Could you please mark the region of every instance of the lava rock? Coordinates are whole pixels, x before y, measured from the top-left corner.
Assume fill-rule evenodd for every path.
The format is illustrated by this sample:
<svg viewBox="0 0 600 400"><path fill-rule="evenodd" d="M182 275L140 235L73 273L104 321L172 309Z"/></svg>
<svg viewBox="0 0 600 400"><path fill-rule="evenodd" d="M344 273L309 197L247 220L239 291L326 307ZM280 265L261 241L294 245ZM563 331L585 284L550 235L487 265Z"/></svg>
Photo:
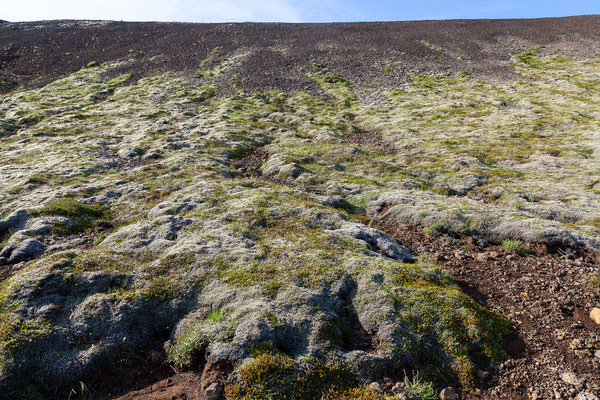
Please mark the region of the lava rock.
<svg viewBox="0 0 600 400"><path fill-rule="evenodd" d="M597 308L597 307L593 309L592 310L590 313L590 317L596 324L600 325L600 308Z"/></svg>
<svg viewBox="0 0 600 400"><path fill-rule="evenodd" d="M575 398L575 400L599 400L597 396L591 393L587 392L580 392Z"/></svg>
<svg viewBox="0 0 600 400"><path fill-rule="evenodd" d="M567 384L575 386L581 386L584 382L578 377L574 374L570 372L566 372L561 375L561 380Z"/></svg>
<svg viewBox="0 0 600 400"><path fill-rule="evenodd" d="M209 387L205 389L204 394L204 399L209 400L216 400L220 399L221 395L223 392L223 385L219 384L220 383L213 382Z"/></svg>
<svg viewBox="0 0 600 400"><path fill-rule="evenodd" d="M38 257L44 253L45 247L42 243L35 239L28 239L23 242L17 247L13 250L9 259L8 258L8 263L13 264L23 261L27 261Z"/></svg>
<svg viewBox="0 0 600 400"><path fill-rule="evenodd" d="M369 386L370 390L375 393L381 394L383 393L383 389L379 383L377 382L372 382Z"/></svg>
<svg viewBox="0 0 600 400"><path fill-rule="evenodd" d="M458 395L453 387L449 387L444 389L440 392L440 399L443 400L458 400Z"/></svg>

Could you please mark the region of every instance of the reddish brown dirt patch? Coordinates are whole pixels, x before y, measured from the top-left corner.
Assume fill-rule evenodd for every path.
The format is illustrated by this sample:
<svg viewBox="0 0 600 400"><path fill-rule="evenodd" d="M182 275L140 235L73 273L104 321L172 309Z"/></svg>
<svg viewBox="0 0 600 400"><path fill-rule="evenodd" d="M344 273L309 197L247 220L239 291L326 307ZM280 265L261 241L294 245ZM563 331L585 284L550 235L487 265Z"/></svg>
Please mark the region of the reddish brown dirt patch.
<svg viewBox="0 0 600 400"><path fill-rule="evenodd" d="M257 148L251 153L233 162L233 166L239 170L243 174L248 177L254 178L261 177L261 166L267 161L269 157L269 153L265 149L261 148Z"/></svg>
<svg viewBox="0 0 600 400"><path fill-rule="evenodd" d="M523 256L508 252L499 246L481 247L470 236L457 239L432 237L424 234L420 229L386 223L380 223L375 226L391 235L417 255L429 255L442 267L451 273L456 283L469 295L479 302L510 319L514 323L515 333L505 339L505 349L512 359L489 371L491 375L480 382L480 399L530 399L535 391L540 399L555 398L556 393L563 398L572 398L574 388L564 383L560 377L563 372L572 372L584 379L589 391L596 394L600 387L600 361L593 353L600 348L600 327L590 320L588 311L600 304L600 291L588 284L590 275L599 270L596 254L583 249L558 251L552 254L543 251L543 246L531 246L535 250L530 254Z"/></svg>
<svg viewBox="0 0 600 400"><path fill-rule="evenodd" d="M117 400L197 400L201 389L201 380L199 375L195 373L182 373L159 381L148 386L142 389L130 392L122 396L114 398Z"/></svg>
<svg viewBox="0 0 600 400"><path fill-rule="evenodd" d="M386 152L395 153L397 150L391 142L386 141L381 138L381 134L374 132L358 132L356 133L352 133L345 136L345 140L353 144Z"/></svg>

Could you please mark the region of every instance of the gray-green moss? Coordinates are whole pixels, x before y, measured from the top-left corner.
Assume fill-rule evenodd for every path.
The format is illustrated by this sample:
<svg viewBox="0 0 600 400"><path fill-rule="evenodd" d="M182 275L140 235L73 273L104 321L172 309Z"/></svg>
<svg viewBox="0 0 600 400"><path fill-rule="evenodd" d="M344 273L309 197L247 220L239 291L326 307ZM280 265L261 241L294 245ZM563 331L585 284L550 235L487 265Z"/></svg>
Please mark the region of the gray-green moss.
<svg viewBox="0 0 600 400"><path fill-rule="evenodd" d="M252 48L226 56L217 48L194 76L171 73L134 80L128 74L106 79L119 63L94 64L40 89L16 92L1 98L0 127L12 135L0 138L0 215L24 209L36 218L66 217L78 222L35 237L50 244L63 243L38 260L33 260L0 285L0 379L3 385L19 386L30 371L38 371L49 383L80 379L114 355L170 335L170 357L179 367L189 366L197 356L226 357L241 364L256 343L267 340L289 353L274 361L285 364L285 379L296 379L295 365L307 356L347 366L359 380L375 377L391 365L417 365L431 381L451 376L467 388L473 383L473 354L497 363L503 355L498 343L510 324L472 301L433 263L402 264L405 248L369 226L371 216L422 226L431 235L460 231L492 240L550 241L563 236L596 248L599 230L598 135L598 75L600 57L578 62L564 56L543 57L531 50L510 61L522 79L500 84L475 80L468 75L412 75L409 84L365 94L355 89L350 79L323 65L308 65L302 70L326 95L270 91L221 95L223 81L251 54ZM379 338L372 352L349 348L347 333L358 322L369 338ZM259 153L266 155L254 177L236 167ZM98 235L81 248L76 235ZM7 231L0 247L20 235ZM248 360L260 366L273 354Z"/></svg>

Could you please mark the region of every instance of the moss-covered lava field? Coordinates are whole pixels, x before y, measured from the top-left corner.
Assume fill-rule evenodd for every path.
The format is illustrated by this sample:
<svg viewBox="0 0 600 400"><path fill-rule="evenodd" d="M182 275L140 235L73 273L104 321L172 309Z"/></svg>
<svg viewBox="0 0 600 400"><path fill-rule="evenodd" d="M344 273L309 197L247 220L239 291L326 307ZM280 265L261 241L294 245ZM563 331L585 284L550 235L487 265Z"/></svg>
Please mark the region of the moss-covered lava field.
<svg viewBox="0 0 600 400"><path fill-rule="evenodd" d="M111 399L450 399L454 392L462 399L596 399L600 389L600 325L589 314L600 302L600 16L557 19L340 24L185 24L66 21L0 24L0 399L86 398Z"/></svg>

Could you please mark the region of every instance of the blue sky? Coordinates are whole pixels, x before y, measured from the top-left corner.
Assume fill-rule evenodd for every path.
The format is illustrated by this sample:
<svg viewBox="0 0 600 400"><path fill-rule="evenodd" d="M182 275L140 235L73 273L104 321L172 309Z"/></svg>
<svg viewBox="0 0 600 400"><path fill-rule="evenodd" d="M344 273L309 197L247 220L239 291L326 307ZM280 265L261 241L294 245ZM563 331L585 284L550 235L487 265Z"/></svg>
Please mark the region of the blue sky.
<svg viewBox="0 0 600 400"><path fill-rule="evenodd" d="M600 14L600 0L499 0L495 1L477 0L455 0L451 1L433 0L374 0L370 1L348 0L219 0L51 0L0 0L0 19L16 21L51 19L105 19L135 21L239 22L243 21L320 22L343 21L371 21L472 18L523 18L561 16L585 14Z"/></svg>

